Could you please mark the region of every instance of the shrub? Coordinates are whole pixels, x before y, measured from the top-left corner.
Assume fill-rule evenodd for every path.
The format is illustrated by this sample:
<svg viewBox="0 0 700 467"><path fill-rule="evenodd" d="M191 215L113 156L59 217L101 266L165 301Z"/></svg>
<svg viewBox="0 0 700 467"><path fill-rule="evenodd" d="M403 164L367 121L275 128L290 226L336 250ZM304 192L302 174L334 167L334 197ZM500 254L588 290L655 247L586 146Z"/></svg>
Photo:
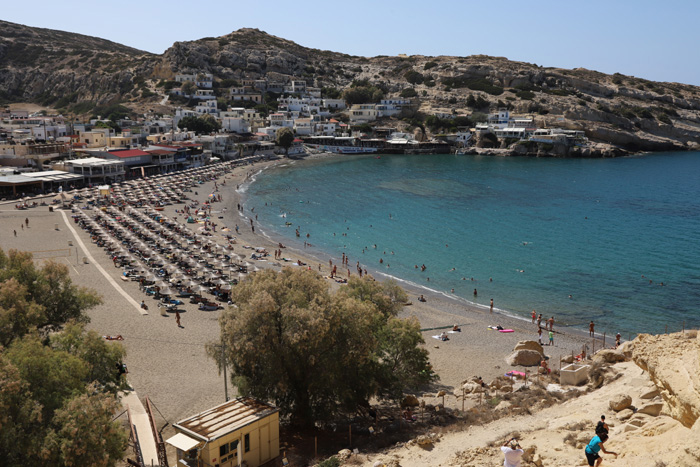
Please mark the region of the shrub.
<svg viewBox="0 0 700 467"><path fill-rule="evenodd" d="M471 79L463 77L448 77L442 78L442 82L446 87L455 88L462 88L467 87L472 90L482 91L492 95L499 95L503 93L504 89L500 86L495 85L486 79L482 78L478 79Z"/></svg>
<svg viewBox="0 0 700 467"><path fill-rule="evenodd" d="M402 90L400 94L400 97L404 98L408 98L415 97L418 95L415 89L413 88L407 88L403 90Z"/></svg>
<svg viewBox="0 0 700 467"><path fill-rule="evenodd" d="M317 467L339 467L341 464L340 460L336 457L334 456L321 462L317 464Z"/></svg>
<svg viewBox="0 0 700 467"><path fill-rule="evenodd" d="M523 91L518 91L516 94L517 97L523 100L530 100L534 99L535 95L532 91L526 90L521 90Z"/></svg>
<svg viewBox="0 0 700 467"><path fill-rule="evenodd" d="M420 73L413 70L409 71L404 74L404 78L410 83L415 85L416 84L421 84L424 80L424 76Z"/></svg>
<svg viewBox="0 0 700 467"><path fill-rule="evenodd" d="M427 61L424 66L424 70L428 70L437 66L438 65L436 62L432 61Z"/></svg>
<svg viewBox="0 0 700 467"><path fill-rule="evenodd" d="M661 114L657 116L657 118L660 122L670 125L672 125L672 121L668 115L664 113Z"/></svg>

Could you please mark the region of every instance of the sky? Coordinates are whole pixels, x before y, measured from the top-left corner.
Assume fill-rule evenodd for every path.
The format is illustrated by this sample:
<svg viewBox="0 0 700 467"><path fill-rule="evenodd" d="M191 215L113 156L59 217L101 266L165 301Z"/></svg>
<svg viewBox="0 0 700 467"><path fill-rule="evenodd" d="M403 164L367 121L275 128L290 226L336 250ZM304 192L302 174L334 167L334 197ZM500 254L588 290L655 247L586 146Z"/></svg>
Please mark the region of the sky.
<svg viewBox="0 0 700 467"><path fill-rule="evenodd" d="M204 2L176 0L157 2L125 0L117 2L35 0L29 3L9 2L0 9L0 19L30 26L61 30L99 37L158 54L162 53L175 42L221 36L243 27L256 28L307 47L364 56L408 54L465 56L483 54L550 67L573 68L581 67L608 73L620 73L645 79L700 85L700 34L697 29L700 18L700 0L635 0L540 1L406 0L343 1L269 0L265 1L211 0Z"/></svg>

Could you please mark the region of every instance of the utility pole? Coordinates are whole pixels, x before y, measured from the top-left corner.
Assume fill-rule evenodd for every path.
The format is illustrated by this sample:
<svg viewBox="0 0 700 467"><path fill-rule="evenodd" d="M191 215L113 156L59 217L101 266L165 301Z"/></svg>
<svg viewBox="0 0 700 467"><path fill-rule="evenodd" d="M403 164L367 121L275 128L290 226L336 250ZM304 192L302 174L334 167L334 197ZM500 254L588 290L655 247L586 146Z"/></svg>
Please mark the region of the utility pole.
<svg viewBox="0 0 700 467"><path fill-rule="evenodd" d="M224 378L225 392L225 402L229 401L228 393L227 380L226 362L225 345L223 339L222 342L221 346L222 354L222 361Z"/></svg>

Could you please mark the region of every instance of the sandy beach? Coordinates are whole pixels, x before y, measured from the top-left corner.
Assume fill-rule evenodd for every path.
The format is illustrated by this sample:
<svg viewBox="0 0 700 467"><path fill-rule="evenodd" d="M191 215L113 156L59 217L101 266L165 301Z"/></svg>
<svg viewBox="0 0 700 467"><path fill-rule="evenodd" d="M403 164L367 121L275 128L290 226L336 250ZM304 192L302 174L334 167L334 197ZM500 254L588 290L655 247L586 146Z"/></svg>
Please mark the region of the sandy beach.
<svg viewBox="0 0 700 467"><path fill-rule="evenodd" d="M104 298L103 304L91 310L89 328L103 335L122 335L127 352L128 380L141 399L147 395L170 424L224 401L224 382L213 361L205 355L204 344L219 339L218 312L197 311L196 305L186 304L182 313L182 329L176 325L174 316L161 317L154 300L140 292L137 283L118 280L122 270L115 267L106 252L90 241L89 235L73 223L70 210L49 212L46 206L20 211L14 209L14 204L1 204L0 246L6 251L12 248L33 252L37 263L51 259L68 265L75 283L97 289ZM448 335L451 339L443 342L430 337L442 331L426 330L423 334L433 367L440 379L436 385L426 389L426 394L442 388L449 393L463 381L477 375L488 381L512 369L527 370L507 365L505 359L520 340L537 340L536 326L527 321L475 307L470 308L437 294L424 293L427 302L419 303L415 292L409 291L411 305L404 308L402 316L416 316L424 329L460 325L463 332ZM220 232L226 225L236 237L234 251L249 258L252 252L242 246L266 247L270 253L268 260L254 262L257 268L300 267L274 261L272 253L277 245L250 227L250 213L239 213L236 208L241 199L236 187L246 182L248 176L270 165L290 162L290 160L261 162L240 167L217 181L217 192L212 181L201 185L189 196L203 203L210 193L221 194L222 202L212 203L211 219L218 225L213 238L223 243L227 240ZM560 355L578 354L585 343L591 346L591 340L583 335L556 332L554 346L544 346L552 367L557 369ZM321 252L311 250L295 251L287 248L282 255L317 267L320 261L323 275L329 275L328 258L339 264L341 257L330 258ZM166 207L162 214L182 220L180 204ZM150 307L149 314L143 316L134 304L145 300ZM503 333L489 329L488 325L499 325L515 332ZM25 218L29 218L29 228L20 227ZM457 405L455 398L447 398L447 405ZM163 432L166 439L173 432L170 427ZM229 385L229 397L235 396L235 389ZM199 228L200 224L187 224L189 228ZM329 280L329 286L340 286ZM235 234L236 223L240 232Z"/></svg>

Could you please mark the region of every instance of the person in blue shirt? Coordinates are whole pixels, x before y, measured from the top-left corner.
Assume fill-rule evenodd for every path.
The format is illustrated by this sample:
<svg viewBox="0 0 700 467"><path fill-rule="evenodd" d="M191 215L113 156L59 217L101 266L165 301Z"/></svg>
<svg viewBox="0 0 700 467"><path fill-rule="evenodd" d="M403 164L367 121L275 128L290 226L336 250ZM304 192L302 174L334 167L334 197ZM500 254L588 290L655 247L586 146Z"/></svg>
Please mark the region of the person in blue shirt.
<svg viewBox="0 0 700 467"><path fill-rule="evenodd" d="M608 440L608 435L602 432L601 434L594 436L586 447L585 452L588 463L589 466L593 466L597 467L601 464L603 459L597 454L601 451L606 454L610 454L616 456L617 458L618 454L611 451L607 451L604 447L603 443Z"/></svg>

